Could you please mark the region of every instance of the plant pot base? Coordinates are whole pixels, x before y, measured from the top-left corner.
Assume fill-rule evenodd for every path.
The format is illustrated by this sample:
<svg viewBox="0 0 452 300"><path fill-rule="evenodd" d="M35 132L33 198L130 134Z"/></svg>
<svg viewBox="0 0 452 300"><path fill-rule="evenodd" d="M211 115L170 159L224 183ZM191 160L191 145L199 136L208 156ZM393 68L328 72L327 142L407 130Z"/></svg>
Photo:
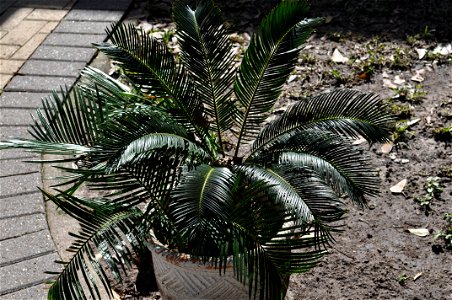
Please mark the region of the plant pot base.
<svg viewBox="0 0 452 300"><path fill-rule="evenodd" d="M224 299L232 299L236 300L245 299L249 299L247 287L235 279L232 268L232 264L228 266L225 273L220 273L213 264L209 262L205 264L199 260L191 258L187 255L172 252L163 247L157 246L152 246L151 249L155 275L160 292L163 299L174 300L189 300L213 299L217 300Z"/></svg>

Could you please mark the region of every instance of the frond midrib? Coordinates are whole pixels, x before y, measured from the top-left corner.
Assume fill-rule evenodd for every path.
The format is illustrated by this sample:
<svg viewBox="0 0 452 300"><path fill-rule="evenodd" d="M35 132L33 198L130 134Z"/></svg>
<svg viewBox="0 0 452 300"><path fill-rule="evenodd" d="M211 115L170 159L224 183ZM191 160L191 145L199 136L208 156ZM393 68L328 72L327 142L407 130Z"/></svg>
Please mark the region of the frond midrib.
<svg viewBox="0 0 452 300"><path fill-rule="evenodd" d="M201 188L200 195L198 201L198 218L201 219L201 214L203 201L204 195L206 191L206 187L209 181L209 179L215 169L216 168L210 168L207 173L204 179L204 181Z"/></svg>
<svg viewBox="0 0 452 300"><path fill-rule="evenodd" d="M211 66L211 61L207 55L208 51L205 47L205 42L199 30L199 25L196 18L196 12L189 8L190 14L192 15L195 26L195 30L198 36L202 50L203 57L207 64L206 64L208 79L211 88L209 90L212 97L212 101L215 115L215 120L217 128L218 139L219 147L220 151L224 152L223 148L220 123L220 120L217 102L218 96L217 98L216 92L214 88L214 83Z"/></svg>
<svg viewBox="0 0 452 300"><path fill-rule="evenodd" d="M256 95L259 88L263 79L263 76L265 73L273 55L277 52L281 43L289 33L298 23L296 23L277 41L273 50L267 56L265 60L264 66L259 74L259 79L257 83L255 88L253 90L249 105L246 109L243 119L243 122L240 131L235 152L233 157L237 157L247 122L247 119L250 112L255 95Z"/></svg>

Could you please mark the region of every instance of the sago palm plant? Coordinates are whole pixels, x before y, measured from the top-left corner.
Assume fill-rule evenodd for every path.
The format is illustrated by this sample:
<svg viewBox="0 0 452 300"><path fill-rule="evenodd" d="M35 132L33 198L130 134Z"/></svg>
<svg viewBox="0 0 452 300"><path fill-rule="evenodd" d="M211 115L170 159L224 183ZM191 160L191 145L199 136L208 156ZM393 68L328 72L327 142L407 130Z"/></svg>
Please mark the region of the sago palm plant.
<svg viewBox="0 0 452 300"><path fill-rule="evenodd" d="M171 249L217 263L219 272L225 272L227 262L232 256L235 277L249 287L249 296L275 300L284 297L289 275L310 270L323 254L337 227L334 222L342 218L345 210L340 197L347 196L360 207L366 204L365 196L378 193L378 179L367 157L351 141L361 136L370 143L387 141L390 134L390 118L374 94L348 90L338 90L301 99L274 120L266 122L296 62L303 43L321 19L306 19L307 7L306 1L284 0L265 17L253 36L238 67L220 12L211 1L205 0L192 7L181 1L175 1L173 13L181 55L175 57L164 44L131 25L119 24L108 30L111 41L95 45L121 68L122 83L95 69L87 68L82 73L83 82L70 92L65 90L44 100L31 131L34 139L20 139L3 142L1 148L25 148L45 154L65 155L60 160L74 162L74 167L64 169L70 176L52 192L43 193L82 225L80 232L71 234L77 239L70 249L74 254L57 276L49 292L49 299L101 298L101 286L111 295L108 271L120 280L124 272L152 239L157 239ZM106 196L93 199L77 197L75 191L83 184L94 190L102 190Z"/></svg>

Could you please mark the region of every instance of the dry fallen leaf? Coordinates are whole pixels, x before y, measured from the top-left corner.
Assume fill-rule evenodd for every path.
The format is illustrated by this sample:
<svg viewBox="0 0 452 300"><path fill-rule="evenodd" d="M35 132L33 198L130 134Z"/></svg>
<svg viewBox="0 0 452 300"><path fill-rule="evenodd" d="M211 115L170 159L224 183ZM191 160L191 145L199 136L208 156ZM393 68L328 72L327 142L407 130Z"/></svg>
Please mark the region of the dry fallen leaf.
<svg viewBox="0 0 452 300"><path fill-rule="evenodd" d="M390 191L393 193L397 194L402 193L403 190L407 182L407 179L404 179L398 183L390 188Z"/></svg>
<svg viewBox="0 0 452 300"><path fill-rule="evenodd" d="M381 146L381 152L385 154L386 154L390 153L393 147L393 143L389 142L390 143L386 143Z"/></svg>
<svg viewBox="0 0 452 300"><path fill-rule="evenodd" d="M289 83L295 80L298 76L299 75L290 75L287 81L287 83Z"/></svg>
<svg viewBox="0 0 452 300"><path fill-rule="evenodd" d="M421 70L416 70L416 74L413 76L411 78L412 81L419 82L419 83L425 80L423 76L421 75L425 73L425 70L423 69L419 69Z"/></svg>
<svg viewBox="0 0 452 300"><path fill-rule="evenodd" d="M411 126L419 122L421 120L418 118L416 119L411 120L406 123L407 126Z"/></svg>
<svg viewBox="0 0 452 300"><path fill-rule="evenodd" d="M341 54L339 50L336 48L333 52L331 59L333 62L340 63L344 63L348 62L349 59Z"/></svg>
<svg viewBox="0 0 452 300"><path fill-rule="evenodd" d="M411 79L412 81L420 83L424 81L424 78L418 74L417 74L411 77Z"/></svg>
<svg viewBox="0 0 452 300"><path fill-rule="evenodd" d="M405 80L399 77L401 76L397 75L393 78L395 79L392 81L396 84L400 85L406 82L405 81Z"/></svg>
<svg viewBox="0 0 452 300"><path fill-rule="evenodd" d="M438 45L433 51L434 54L439 54L445 56L451 54L452 54L452 44L438 44Z"/></svg>
<svg viewBox="0 0 452 300"><path fill-rule="evenodd" d="M421 237L424 237L429 235L429 230L425 228L409 228L408 231L413 234Z"/></svg>
<svg viewBox="0 0 452 300"><path fill-rule="evenodd" d="M420 272L418 273L413 277L413 281L415 281L424 274L422 273L424 272Z"/></svg>
<svg viewBox="0 0 452 300"><path fill-rule="evenodd" d="M426 49L422 49L416 48L416 51L420 60L424 58L427 52L427 50Z"/></svg>
<svg viewBox="0 0 452 300"><path fill-rule="evenodd" d="M384 78L383 81L383 85L387 87L392 89L396 89L397 87L398 86L393 83L392 82L392 81L386 78Z"/></svg>

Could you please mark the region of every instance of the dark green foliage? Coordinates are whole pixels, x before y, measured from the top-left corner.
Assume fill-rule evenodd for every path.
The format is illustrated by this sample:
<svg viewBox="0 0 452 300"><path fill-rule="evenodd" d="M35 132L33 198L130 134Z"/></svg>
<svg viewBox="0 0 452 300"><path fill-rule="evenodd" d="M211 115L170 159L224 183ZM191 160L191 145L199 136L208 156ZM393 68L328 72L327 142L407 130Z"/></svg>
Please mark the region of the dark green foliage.
<svg viewBox="0 0 452 300"><path fill-rule="evenodd" d="M100 299L102 287L112 296L106 273L111 272L118 280L145 246L151 230L159 240L170 248L216 262L220 270L226 270L226 261L232 256L236 278L249 286L249 296L264 299L284 298L290 274L304 272L312 268L325 252L337 227L334 222L344 217L345 209L341 198L344 194L359 205L366 205L365 196L378 193L378 178L367 157L352 142L352 138L363 137L371 143L388 141L392 121L374 94L346 90L338 90L302 99L273 121L263 126L297 60L302 44L322 19L303 19L308 9L306 1L284 0L262 21L245 53L240 67L236 70L230 42L219 11L211 1L202 0L196 8L188 6L185 1L175 1L173 12L181 48L180 59L176 59L164 44L130 25L116 24L108 31L112 42L95 45L120 66L126 82L122 84L97 69L89 68L82 71L82 85L45 99L32 128L33 140L13 140L0 143L0 148L25 148L45 154L65 155L59 160L73 161L78 167L61 169L70 175L52 194L45 192L46 197L80 222L81 228L71 249L75 254L50 288L49 299ZM77 198L74 193L83 184L95 191L102 191L105 197L92 199ZM225 138L236 147L229 153L224 146ZM240 150L242 145L253 140L249 153Z"/></svg>

